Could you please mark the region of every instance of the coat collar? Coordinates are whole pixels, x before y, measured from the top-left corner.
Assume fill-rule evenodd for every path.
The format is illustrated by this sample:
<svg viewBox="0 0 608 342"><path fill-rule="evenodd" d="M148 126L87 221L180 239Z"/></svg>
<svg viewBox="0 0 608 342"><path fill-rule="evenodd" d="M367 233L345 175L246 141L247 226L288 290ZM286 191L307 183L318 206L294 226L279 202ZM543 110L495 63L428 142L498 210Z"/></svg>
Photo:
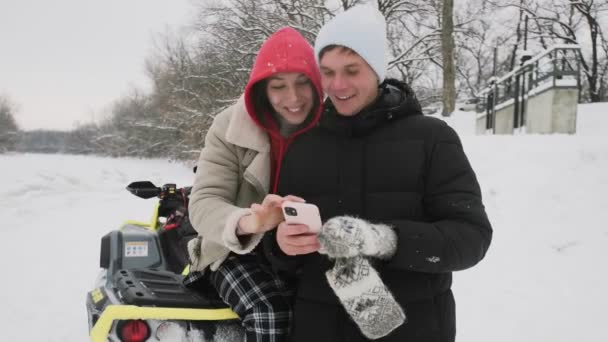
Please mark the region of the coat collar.
<svg viewBox="0 0 608 342"><path fill-rule="evenodd" d="M270 144L268 134L259 127L252 119L248 113L245 106L244 98L242 96L233 107L233 112L229 121L226 133L226 139L228 142L241 147L254 150L258 152L269 153L270 149Z"/></svg>
<svg viewBox="0 0 608 342"><path fill-rule="evenodd" d="M339 134L356 137L365 136L380 126L384 125L398 119L409 116L422 115L420 105L413 91L406 83L391 79L386 79L379 87L379 95L375 102L354 116L343 116L338 113L329 99L326 100L324 113L320 121L320 126L331 130Z"/></svg>

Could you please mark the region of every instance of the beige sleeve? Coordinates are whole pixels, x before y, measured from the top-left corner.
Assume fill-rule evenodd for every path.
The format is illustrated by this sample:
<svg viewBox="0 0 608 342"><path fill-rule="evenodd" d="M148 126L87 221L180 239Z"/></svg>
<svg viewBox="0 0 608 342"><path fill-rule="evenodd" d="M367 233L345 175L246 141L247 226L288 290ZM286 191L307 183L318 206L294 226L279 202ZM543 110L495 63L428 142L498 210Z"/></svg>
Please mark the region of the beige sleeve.
<svg viewBox="0 0 608 342"><path fill-rule="evenodd" d="M239 218L250 213L248 209L235 206L239 180L239 163L237 151L237 147L225 141L225 134L234 105L216 116L205 138L205 145L200 155L197 166L198 166L190 197L189 210L189 217L194 228L204 239L226 247L238 253L242 253L253 248L249 244L259 242L262 236L254 236L250 239L246 239L247 245L242 247L236 234L236 229Z"/></svg>
<svg viewBox="0 0 608 342"><path fill-rule="evenodd" d="M251 252L261 240L264 234L263 233L241 236L236 236L236 230L238 226L238 223L241 217L251 214L250 210L244 208L233 212L233 213L228 216L223 234L224 245L236 254L246 254Z"/></svg>

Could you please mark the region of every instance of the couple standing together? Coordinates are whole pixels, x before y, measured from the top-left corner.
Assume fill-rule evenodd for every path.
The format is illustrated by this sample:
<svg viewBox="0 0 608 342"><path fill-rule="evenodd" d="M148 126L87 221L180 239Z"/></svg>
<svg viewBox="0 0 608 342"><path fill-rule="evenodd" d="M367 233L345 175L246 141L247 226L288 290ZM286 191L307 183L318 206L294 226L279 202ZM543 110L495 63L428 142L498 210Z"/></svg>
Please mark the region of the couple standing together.
<svg viewBox="0 0 608 342"><path fill-rule="evenodd" d="M190 201L190 220L200 236L189 243L192 271L185 283L210 282L222 298L241 317L248 341L381 341L436 342L455 341L455 304L451 290L452 272L472 267L484 257L493 233L482 203L479 185L456 133L441 120L423 116L413 91L405 83L384 77L387 71L386 21L380 12L369 6L356 6L335 17L321 28L313 47L293 28L284 28L274 33L260 48L242 99L216 116L206 136ZM307 233L308 226L285 224L280 207L284 200L311 202L319 207L324 227L318 235Z"/></svg>

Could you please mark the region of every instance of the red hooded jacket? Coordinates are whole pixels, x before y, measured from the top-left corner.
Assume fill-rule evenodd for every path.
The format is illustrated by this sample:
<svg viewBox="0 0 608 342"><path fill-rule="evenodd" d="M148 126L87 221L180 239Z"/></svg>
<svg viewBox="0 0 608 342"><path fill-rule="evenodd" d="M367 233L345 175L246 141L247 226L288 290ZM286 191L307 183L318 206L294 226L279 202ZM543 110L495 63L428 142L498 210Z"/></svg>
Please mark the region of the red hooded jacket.
<svg viewBox="0 0 608 342"><path fill-rule="evenodd" d="M259 51L252 69L248 83L245 89L245 103L247 111L255 123L269 134L272 153L271 178L273 183L270 188L272 193L276 192L282 159L290 143L298 135L312 128L319 120L322 110L322 102L323 96L320 79L320 74L315 60L313 48L302 35L292 28L287 27L279 30L272 35L264 42ZM253 97L263 95L252 90L255 84L275 74L287 72L296 72L305 74L311 81L318 97L316 104L313 108L312 117L307 119L307 125L285 138L279 133L278 125L275 121L261 118L271 118L269 111L272 110L269 104L265 106L256 105L260 100ZM266 96L264 91L263 96Z"/></svg>

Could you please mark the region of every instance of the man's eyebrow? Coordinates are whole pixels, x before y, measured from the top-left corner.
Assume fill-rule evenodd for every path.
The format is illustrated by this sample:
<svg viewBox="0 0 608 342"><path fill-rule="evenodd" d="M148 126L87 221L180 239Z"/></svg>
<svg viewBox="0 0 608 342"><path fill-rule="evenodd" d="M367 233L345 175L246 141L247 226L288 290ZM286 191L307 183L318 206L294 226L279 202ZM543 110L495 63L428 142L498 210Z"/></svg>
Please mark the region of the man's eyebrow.
<svg viewBox="0 0 608 342"><path fill-rule="evenodd" d="M353 63L345 65L345 66L342 67L345 68L358 67L360 63L356 62L353 62ZM331 70L332 70L331 68L323 66L321 66L320 69Z"/></svg>

